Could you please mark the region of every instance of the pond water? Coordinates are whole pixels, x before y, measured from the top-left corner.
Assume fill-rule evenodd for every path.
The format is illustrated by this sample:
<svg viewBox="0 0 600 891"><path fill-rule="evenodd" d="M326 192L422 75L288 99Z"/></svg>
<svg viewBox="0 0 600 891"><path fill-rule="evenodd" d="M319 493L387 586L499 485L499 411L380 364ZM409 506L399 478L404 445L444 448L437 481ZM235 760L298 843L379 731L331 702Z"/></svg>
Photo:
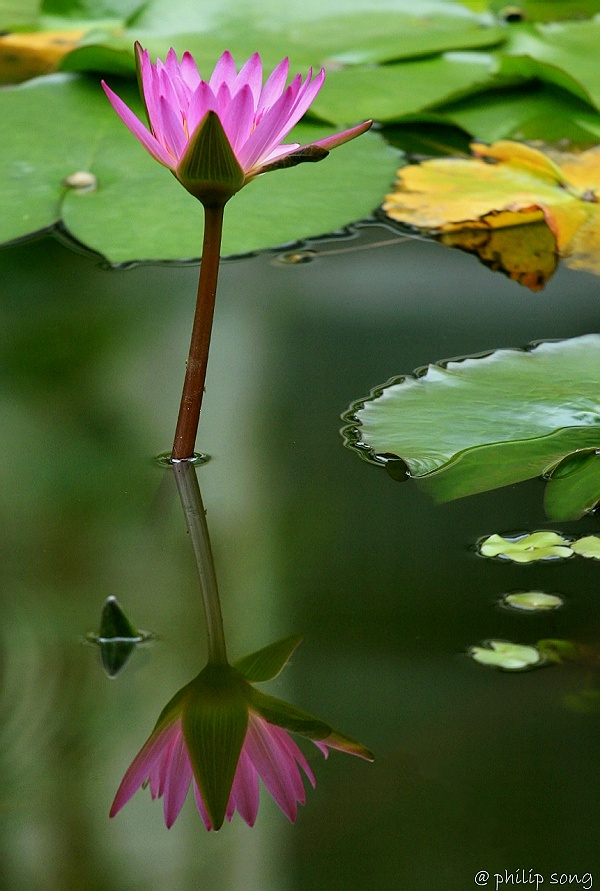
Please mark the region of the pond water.
<svg viewBox="0 0 600 891"><path fill-rule="evenodd" d="M534 481L437 507L410 482L401 485L342 446L340 417L349 404L391 377L438 359L597 331L600 279L561 268L542 293L531 293L459 252L397 235L375 223L308 244L317 254L310 263L282 263L275 252L223 262L198 446L212 458L198 470L213 544L231 656L238 657L288 634L303 633L304 641L283 675L266 688L329 721L375 751L374 765L334 752L327 761L310 752L318 783L292 827L264 792L253 830L237 817L217 834L205 832L190 796L171 831L164 828L161 805L141 790L113 821L107 815L121 777L170 697L204 666L205 636L192 554L171 474L151 460L171 446L195 297L197 267L149 266L109 271L49 237L4 250L0 267L3 323L1 352L2 551L0 757L2 776L0 886L11 890L278 891L451 890L471 889L480 870L516 885L538 872L545 882L578 889L600 883L598 765L599 711L581 707L581 691L600 688L599 668L579 662L511 675L478 665L464 654L469 646L494 637L528 644L547 637L573 639L597 649L600 620L599 563L583 559L523 566L478 558L472 546L484 534L550 528L542 509L543 483ZM81 642L87 632L97 630L103 602L116 595L136 627L152 631L156 640L138 649L117 679L106 678L96 649ZM531 589L563 594L566 606L551 614L521 615L496 606L505 592ZM558 528L573 535L598 529L590 517Z"/></svg>

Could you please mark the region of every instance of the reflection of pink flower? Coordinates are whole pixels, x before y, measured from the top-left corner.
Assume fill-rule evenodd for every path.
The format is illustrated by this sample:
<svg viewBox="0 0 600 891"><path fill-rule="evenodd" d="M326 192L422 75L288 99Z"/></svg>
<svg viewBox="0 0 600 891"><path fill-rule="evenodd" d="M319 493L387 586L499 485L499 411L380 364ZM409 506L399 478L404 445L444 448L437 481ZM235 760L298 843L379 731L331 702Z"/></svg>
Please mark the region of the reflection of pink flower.
<svg viewBox="0 0 600 891"><path fill-rule="evenodd" d="M312 79L312 69L305 80L298 74L286 88L289 64L286 58L272 72L263 86L261 58L256 52L237 73L232 55L225 51L216 65L208 82L202 80L191 53L185 52L180 63L173 48L168 51L164 64L158 59L155 65L150 62L149 53L136 43L136 55L140 82L150 127L150 132L121 99L102 81L103 87L112 105L125 124L155 159L171 170L187 189L198 197L197 181L207 182L202 166L212 161L207 157L205 127L211 119L214 127L216 117L226 137L229 151L219 159L226 175L231 195L257 175L277 167L291 166L305 160L320 160L333 148L362 133L370 127L370 121L307 146L281 142L307 110L322 86L325 76L323 69Z"/></svg>
<svg viewBox="0 0 600 891"><path fill-rule="evenodd" d="M327 758L329 748L335 748L372 761L372 754L361 745L334 730L331 726L288 704L259 692L233 666L208 666L199 676L176 695L163 711L153 732L126 772L115 797L110 813L113 817L143 784L149 783L152 799L163 797L165 823L169 828L177 818L192 782L198 808L207 830L220 828L224 819L231 820L236 809L248 825L252 826L256 819L259 802L259 776L272 797L291 822L296 820L298 803L305 804L306 797L301 770L315 787L315 779L309 764L286 727L311 739Z"/></svg>

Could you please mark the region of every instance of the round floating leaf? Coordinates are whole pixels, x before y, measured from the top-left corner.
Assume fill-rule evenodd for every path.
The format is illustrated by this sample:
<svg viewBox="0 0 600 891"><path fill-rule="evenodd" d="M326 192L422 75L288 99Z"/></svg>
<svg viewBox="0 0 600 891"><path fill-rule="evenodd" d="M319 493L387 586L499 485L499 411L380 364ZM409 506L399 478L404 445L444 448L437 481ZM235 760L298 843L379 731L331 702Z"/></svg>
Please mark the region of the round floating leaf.
<svg viewBox="0 0 600 891"><path fill-rule="evenodd" d="M378 67L357 66L330 72L323 89L310 109L325 121L343 124L365 117L384 122L393 122L435 106L485 89L493 83L493 60L488 54L464 54L460 53Z"/></svg>
<svg viewBox="0 0 600 891"><path fill-rule="evenodd" d="M547 594L543 592L534 591L506 594L502 599L503 604L520 611L527 612L542 612L557 609L563 605L563 598L555 594Z"/></svg>
<svg viewBox="0 0 600 891"><path fill-rule="evenodd" d="M351 407L348 417L355 425L344 430L349 445L380 465L393 457L403 459L411 474L440 502L541 476L571 454L600 447L600 335L594 334L557 342L543 343L528 350L499 350L485 356L472 357L429 366L417 375L397 379L374 391L370 398ZM579 486L580 475L576 473L561 478L563 489L573 486L572 496L560 498L562 519L576 518L591 505L590 485Z"/></svg>
<svg viewBox="0 0 600 891"><path fill-rule="evenodd" d="M551 531L540 531L535 533L504 537L494 534L479 542L478 548L480 555L488 557L498 557L518 563L529 563L544 560L567 559L573 554L568 541L558 534Z"/></svg>
<svg viewBox="0 0 600 891"><path fill-rule="evenodd" d="M199 257L202 240L202 209L169 172L151 158L116 116L97 82L81 76L60 74L38 79L0 92L0 110L5 130L0 177L0 242L11 242L61 223L77 240L116 264L138 260L172 260ZM328 232L371 213L391 179L395 155L378 134L369 133L333 151L323 162L271 173L257 179L232 199L226 210L223 255L245 253ZM300 124L293 132L289 140L308 143L331 134L331 128ZM93 174L98 187L86 191L65 187L64 180L75 173ZM125 83L118 88L121 96L142 114L134 85Z"/></svg>
<svg viewBox="0 0 600 891"><path fill-rule="evenodd" d="M571 549L577 554L584 557L600 560L600 536L590 535L581 538L571 543Z"/></svg>
<svg viewBox="0 0 600 891"><path fill-rule="evenodd" d="M500 640L489 640L482 646L474 646L469 648L468 653L476 662L509 671L520 671L540 664L542 657L540 653L535 647L517 644Z"/></svg>

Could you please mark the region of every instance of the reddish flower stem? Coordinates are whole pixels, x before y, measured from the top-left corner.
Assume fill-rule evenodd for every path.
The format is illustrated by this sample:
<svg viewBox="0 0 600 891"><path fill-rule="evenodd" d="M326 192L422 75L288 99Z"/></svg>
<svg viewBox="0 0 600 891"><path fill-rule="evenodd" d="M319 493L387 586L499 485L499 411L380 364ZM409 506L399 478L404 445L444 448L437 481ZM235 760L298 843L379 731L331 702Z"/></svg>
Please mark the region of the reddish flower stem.
<svg viewBox="0 0 600 891"><path fill-rule="evenodd" d="M183 460L193 457L207 368L219 266L224 206L204 206L204 236L196 306L189 352L173 448L171 455L172 459Z"/></svg>

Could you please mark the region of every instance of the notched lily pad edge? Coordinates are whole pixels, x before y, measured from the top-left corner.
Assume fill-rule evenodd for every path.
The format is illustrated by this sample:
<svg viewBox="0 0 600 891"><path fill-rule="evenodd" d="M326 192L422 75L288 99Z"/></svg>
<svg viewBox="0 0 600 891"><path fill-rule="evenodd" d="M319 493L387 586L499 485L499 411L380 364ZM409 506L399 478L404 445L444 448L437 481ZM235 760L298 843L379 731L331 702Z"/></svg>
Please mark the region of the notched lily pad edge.
<svg viewBox="0 0 600 891"><path fill-rule="evenodd" d="M507 350L517 352L531 352L541 345L551 343L559 343L570 338L549 338L532 341L521 347L503 347L441 360L418 367L406 374L393 376L384 383L373 388L366 397L361 397L354 401L340 417L346 424L340 430L344 446L356 452L360 458L368 463L391 470L391 466L399 462L405 466L407 478L422 480L439 474L445 470L469 449L456 453L451 460L427 474L417 475L412 474L401 456L390 453L378 453L361 439L361 425L356 414L367 404L382 396L386 389L403 383L408 380L416 380L423 377L431 367L445 368L447 365L473 359L484 359L501 350ZM555 468L547 468L549 472ZM392 477L396 478L392 472Z"/></svg>
<svg viewBox="0 0 600 891"><path fill-rule="evenodd" d="M0 243L0 251L37 241L49 236L68 249L78 254L95 261L101 269L122 271L142 266L166 266L178 268L183 267L198 266L201 261L201 256L178 259L159 259L153 258L129 260L122 262L112 263L104 255L77 239L60 220L54 223L10 240ZM284 252L292 253L309 252L316 244L333 240L356 237L355 229L379 223L374 214L329 232L252 251L222 255L221 262L253 258L264 255L280 256Z"/></svg>

